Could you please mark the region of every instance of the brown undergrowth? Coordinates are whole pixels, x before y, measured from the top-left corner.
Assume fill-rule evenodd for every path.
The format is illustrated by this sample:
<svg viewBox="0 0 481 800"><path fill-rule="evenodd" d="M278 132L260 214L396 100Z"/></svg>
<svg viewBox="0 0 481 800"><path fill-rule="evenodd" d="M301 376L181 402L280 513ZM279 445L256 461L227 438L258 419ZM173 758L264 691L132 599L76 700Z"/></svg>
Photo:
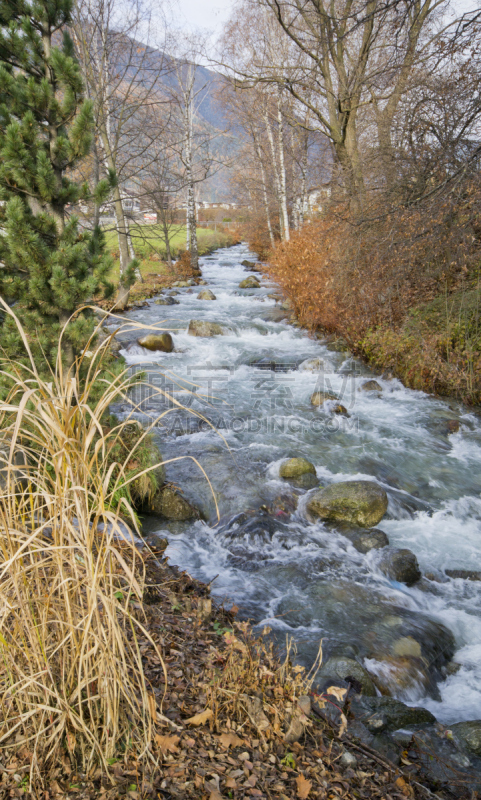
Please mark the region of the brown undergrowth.
<svg viewBox="0 0 481 800"><path fill-rule="evenodd" d="M368 210L363 221L354 221L344 206L333 207L319 220L306 225L287 242L279 244L269 256L269 271L290 300L298 320L310 330L322 330L344 336L354 351L364 356L377 367L393 370L408 386L442 394L455 395L469 403L481 403L481 230L479 225L481 187L472 185L429 205L393 210L391 214L376 206Z"/></svg>
<svg viewBox="0 0 481 800"><path fill-rule="evenodd" d="M29 743L7 747L2 756L1 798L15 797L75 800L100 797L109 800L120 798L191 798L197 800L235 800L255 798L262 800L318 800L401 799L429 797L429 791L378 756L349 741L348 735L313 712L302 720L303 734L289 738L292 721L309 683L300 668L287 661L279 662L268 639L255 638L248 623L236 620L237 609L227 610L211 601L208 587L169 565L161 549L151 546L139 551L138 568L144 576L144 595L132 602L131 615L142 623L147 633L137 639L154 725L151 744L152 758L141 760L130 753L110 759L108 772L98 764L86 772L80 770L67 746L45 774L45 787L30 792L31 750ZM340 760L346 748L355 753L356 762L347 767ZM323 706L322 697L311 698L314 705ZM162 706L163 718L157 713Z"/></svg>

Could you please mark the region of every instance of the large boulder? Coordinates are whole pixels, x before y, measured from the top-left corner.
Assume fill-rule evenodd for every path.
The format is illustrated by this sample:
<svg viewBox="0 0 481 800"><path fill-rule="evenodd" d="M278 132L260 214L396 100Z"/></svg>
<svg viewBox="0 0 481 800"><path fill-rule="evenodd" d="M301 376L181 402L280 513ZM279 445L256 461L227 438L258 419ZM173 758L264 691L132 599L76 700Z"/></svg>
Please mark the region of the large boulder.
<svg viewBox="0 0 481 800"><path fill-rule="evenodd" d="M415 584L422 576L417 559L414 553L408 549L389 548L389 550L385 550L380 558L379 565L380 571L392 580L411 586Z"/></svg>
<svg viewBox="0 0 481 800"><path fill-rule="evenodd" d="M153 351L173 352L174 347L173 340L170 333L164 333L162 334L150 334L143 337L138 340L138 344L146 349Z"/></svg>
<svg viewBox="0 0 481 800"><path fill-rule="evenodd" d="M381 520L386 512L388 505L388 498L383 488L371 481L360 480L337 483L315 492L310 497L307 506L308 512L314 517L331 521L343 521L360 527L369 528L375 527Z"/></svg>
<svg viewBox="0 0 481 800"><path fill-rule="evenodd" d="M250 276L239 283L239 288L244 289L256 289L260 288L260 284L258 279L254 276Z"/></svg>
<svg viewBox="0 0 481 800"><path fill-rule="evenodd" d="M188 329L187 333L192 336L201 337L211 337L224 334L225 330L222 326L216 323L203 320L191 320Z"/></svg>
<svg viewBox="0 0 481 800"><path fill-rule="evenodd" d="M199 511L177 491L169 487L162 487L156 495L151 505L151 511L168 519L179 521L183 521L193 519L198 519L200 515Z"/></svg>
<svg viewBox="0 0 481 800"><path fill-rule="evenodd" d="M296 478L308 473L316 475L316 470L313 464L301 456L297 458L291 458L281 464L279 471L280 477L287 479Z"/></svg>
<svg viewBox="0 0 481 800"><path fill-rule="evenodd" d="M460 722L450 726L454 739L459 745L475 755L481 757L481 720L474 720L472 721Z"/></svg>
<svg viewBox="0 0 481 800"><path fill-rule="evenodd" d="M316 391L311 396L310 400L311 404L317 407L322 406L325 402L332 401L339 401L336 395L330 392Z"/></svg>
<svg viewBox="0 0 481 800"><path fill-rule="evenodd" d="M208 289L204 289L198 293L197 298L199 300L216 300L216 297L212 291Z"/></svg>

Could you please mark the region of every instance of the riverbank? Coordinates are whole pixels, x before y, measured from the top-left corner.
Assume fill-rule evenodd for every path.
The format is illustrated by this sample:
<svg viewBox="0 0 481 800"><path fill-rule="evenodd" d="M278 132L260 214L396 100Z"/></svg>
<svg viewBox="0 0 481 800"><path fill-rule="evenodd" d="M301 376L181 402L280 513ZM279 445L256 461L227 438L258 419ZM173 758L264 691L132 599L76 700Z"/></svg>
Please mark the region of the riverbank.
<svg viewBox="0 0 481 800"><path fill-rule="evenodd" d="M455 226L436 227L437 238L433 231L420 230L418 238L412 235L416 220L401 224L396 236L400 239L390 246L392 232L379 224L375 230L357 230L333 213L324 220L306 225L292 236L290 242L279 243L270 254L266 271L281 287L299 323L310 331L344 338L350 350L380 372L387 371L401 380L408 387L444 397L454 397L469 405L479 405L481 401L481 292L479 282L479 254L476 248L476 235L470 241L471 252L462 255L460 242L447 239ZM425 218L418 223L426 227Z"/></svg>
<svg viewBox="0 0 481 800"><path fill-rule="evenodd" d="M140 260L140 271L143 281L138 281L131 287L128 308L154 297L164 290L172 287L178 281L186 281L194 278L190 262L186 254L184 242L181 236L177 235L172 250L172 256L177 259L171 267L165 260L165 246L159 226L141 226L135 239L136 251ZM241 241L239 233L235 230L217 231L199 228L199 257L208 255L219 249L233 246ZM119 267L118 252L115 248L115 232L110 232L107 242L114 260L114 266L109 278L117 288ZM112 301L96 300L97 305L107 310L111 307Z"/></svg>
<svg viewBox="0 0 481 800"><path fill-rule="evenodd" d="M144 625L146 635L140 642L144 675L157 716L149 760L119 755L109 760L109 771L96 766L87 774L77 771L73 751L66 746L64 756L44 768L43 787L30 792L29 777L32 754L27 743L8 747L2 753L0 798L15 797L75 800L91 798L146 800L165 798L191 798L197 800L261 800L390 799L394 800L473 797L464 777L449 771L449 784L433 796L432 790L441 788L423 774L422 762L430 758L417 741L405 742L396 765L364 743L352 737L350 730L354 723L350 707L356 700L356 686L327 686L325 692L310 692L311 677L288 661L278 661L267 638L256 638L247 623L236 621L236 609L227 610L210 598L210 587L169 565L158 540L142 550L142 567L136 566L139 579L145 567L144 599L137 598L130 613Z"/></svg>

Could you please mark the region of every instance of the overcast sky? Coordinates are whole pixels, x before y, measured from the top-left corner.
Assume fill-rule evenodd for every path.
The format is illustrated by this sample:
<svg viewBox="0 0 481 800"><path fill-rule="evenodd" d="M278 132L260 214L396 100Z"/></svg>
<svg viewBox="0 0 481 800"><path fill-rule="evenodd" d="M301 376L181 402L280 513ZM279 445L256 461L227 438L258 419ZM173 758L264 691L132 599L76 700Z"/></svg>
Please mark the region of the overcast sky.
<svg viewBox="0 0 481 800"><path fill-rule="evenodd" d="M174 12L174 17L178 25L182 27L186 24L194 28L202 28L216 33L220 32L222 25L228 18L230 11L234 4L235 0L174 0L173 4Z"/></svg>
<svg viewBox="0 0 481 800"><path fill-rule="evenodd" d="M230 10L234 6L235 0L173 0L174 15L177 23L180 27L187 25L194 28L201 28L218 33L229 15ZM474 10L479 4L478 0L455 0L454 4L460 11Z"/></svg>

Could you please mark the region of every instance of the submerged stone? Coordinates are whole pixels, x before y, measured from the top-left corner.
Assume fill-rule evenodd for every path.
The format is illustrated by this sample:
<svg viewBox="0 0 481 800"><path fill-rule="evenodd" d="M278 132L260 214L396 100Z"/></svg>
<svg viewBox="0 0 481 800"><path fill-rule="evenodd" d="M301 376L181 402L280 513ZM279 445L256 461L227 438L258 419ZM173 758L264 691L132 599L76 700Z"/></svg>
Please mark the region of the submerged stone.
<svg viewBox="0 0 481 800"><path fill-rule="evenodd" d="M310 400L311 404L317 407L322 406L325 402L330 401L338 401L337 396L330 392L316 391L311 396Z"/></svg>
<svg viewBox="0 0 481 800"><path fill-rule="evenodd" d="M454 738L461 746L466 748L470 752L480 757L481 757L481 720L460 722L450 726Z"/></svg>
<svg viewBox="0 0 481 800"><path fill-rule="evenodd" d="M374 391L378 391L378 392L382 391L382 388L380 384L375 380L368 380L360 387L360 391L369 392Z"/></svg>
<svg viewBox="0 0 481 800"><path fill-rule="evenodd" d="M212 291L208 289L207 289L200 291L197 296L198 301L199 300L216 300L216 297Z"/></svg>
<svg viewBox="0 0 481 800"><path fill-rule="evenodd" d="M421 577L421 573L416 556L408 549L396 549L392 548L382 554L379 564L380 571L391 579L405 584L412 587Z"/></svg>

